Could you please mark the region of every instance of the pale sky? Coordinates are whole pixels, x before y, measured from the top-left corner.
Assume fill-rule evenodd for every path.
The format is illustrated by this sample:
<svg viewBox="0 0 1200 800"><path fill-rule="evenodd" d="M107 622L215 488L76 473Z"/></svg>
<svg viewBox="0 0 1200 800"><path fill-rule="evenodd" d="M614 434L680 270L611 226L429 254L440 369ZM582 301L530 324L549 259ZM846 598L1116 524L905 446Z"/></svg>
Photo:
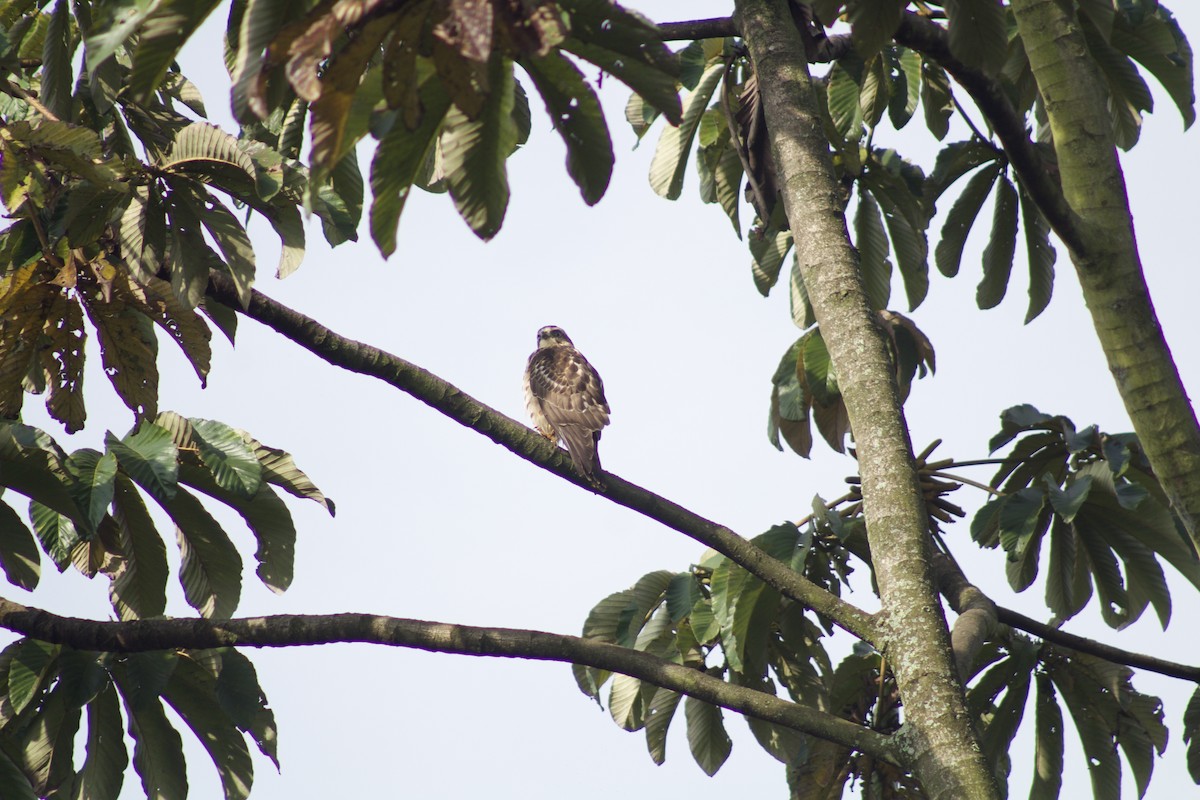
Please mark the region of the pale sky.
<svg viewBox="0 0 1200 800"><path fill-rule="evenodd" d="M622 112L629 91L610 77L602 89L618 159L612 185L598 207L587 208L563 168L563 150L535 96L531 142L509 161L513 194L503 232L485 246L460 221L447 197L416 193L404 211L396 256L384 263L362 225L361 241L330 251L310 220L308 256L296 274L281 283L272 277L279 244L269 229L253 228L260 267L257 289L344 334L412 360L514 418L526 421L520 378L539 326L561 324L603 375L614 418L600 446L604 467L750 537L809 512L813 496L838 497L855 465L817 441L811 462L773 449L765 437L770 378L782 353L800 333L790 321L785 285L764 301L752 285L749 254L718 207L699 203L693 167L679 202L657 198L645 179L657 130L636 151ZM273 595L253 576L253 539L236 516L212 505L248 563L239 615L356 612L577 634L591 606L655 569L685 570L703 554L697 543L544 472L382 383L336 370L252 321L242 319L236 350L214 335L213 369L205 391L172 343L161 345L161 408L224 421L290 453L339 508L336 520L311 503L289 500L299 532L295 584L284 596ZM282 774L256 753L254 799L334 796L551 798L784 797L783 767L758 747L737 714L725 713L734 753L715 778L707 778L690 758L681 711L671 729L664 767L651 763L642 733L626 734L577 689L566 664L464 657L359 645L249 651L277 717ZM1006 302L988 313L973 306L990 200L953 281L932 270L929 299L911 315L936 347L938 373L916 384L906 408L916 449L942 437L939 455L984 458L1001 410L1023 401L1113 433L1131 429L1086 315L1070 261L1060 248L1054 299L1042 317L1023 327L1026 279L1022 244ZM1194 307L1200 287L1194 243L1200 166L1196 141L1165 94L1152 83L1158 105L1145 124L1141 143L1124 161L1147 280L1186 385L1200 387L1200 357ZM1200 663L1188 610L1196 605L1194 590L1167 567L1174 589L1175 623L1165 635L1151 613L1119 635L1101 622L1095 600L1065 629L1178 661ZM25 415L69 448L101 447L105 428L123 435L132 421L103 378L95 346L89 352L87 429L68 438L31 397ZM1004 579L1004 553L976 549L964 521L946 535L970 577L1000 604L1046 619L1041 583L1013 598ZM106 581L57 574L44 559L42 584L33 595L7 586L6 597L58 613L109 618ZM1148 797L1194 791L1185 771L1180 719L1191 687L1140 673L1134 686L1163 697L1173 735ZM228 81L219 56L224 7L182 56L184 72L201 87L213 120L228 126ZM876 139L930 169L938 147L918 117L901 136L880 130ZM731 2L632 3L658 21L726 15ZM193 798L220 797L216 772L183 726ZM1014 748L1013 797L1024 797L1030 778L1032 708ZM1091 792L1073 728L1069 726L1064 798ZM1175 3L1182 28L1200 42L1200 14L1191 3ZM850 601L874 608L865 567ZM191 616L173 574L169 614ZM966 487L951 499L973 511L985 498ZM142 797L138 776L129 768L122 798ZM898 281L892 307L907 313ZM960 124L946 140L966 138Z"/></svg>

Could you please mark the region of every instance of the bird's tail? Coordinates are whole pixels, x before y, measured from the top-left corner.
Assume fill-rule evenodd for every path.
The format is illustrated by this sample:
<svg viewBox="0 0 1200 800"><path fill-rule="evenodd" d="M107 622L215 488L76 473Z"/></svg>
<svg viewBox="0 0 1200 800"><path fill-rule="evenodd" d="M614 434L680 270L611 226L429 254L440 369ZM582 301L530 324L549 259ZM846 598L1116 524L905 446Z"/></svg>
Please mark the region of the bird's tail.
<svg viewBox="0 0 1200 800"><path fill-rule="evenodd" d="M560 426L558 431L564 442L576 469L586 477L593 485L602 486L596 475L600 468L597 446L599 437L597 432L571 426Z"/></svg>

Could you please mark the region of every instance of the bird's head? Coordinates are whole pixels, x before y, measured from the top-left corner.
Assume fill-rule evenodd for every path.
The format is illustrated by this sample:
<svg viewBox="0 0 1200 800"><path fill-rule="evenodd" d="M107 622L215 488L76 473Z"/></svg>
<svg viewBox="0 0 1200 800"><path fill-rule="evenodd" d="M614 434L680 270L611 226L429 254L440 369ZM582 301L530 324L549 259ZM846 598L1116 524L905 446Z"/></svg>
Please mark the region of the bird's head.
<svg viewBox="0 0 1200 800"><path fill-rule="evenodd" d="M539 349L567 345L572 345L571 340L563 329L557 326L545 326L538 331L537 340L537 345Z"/></svg>

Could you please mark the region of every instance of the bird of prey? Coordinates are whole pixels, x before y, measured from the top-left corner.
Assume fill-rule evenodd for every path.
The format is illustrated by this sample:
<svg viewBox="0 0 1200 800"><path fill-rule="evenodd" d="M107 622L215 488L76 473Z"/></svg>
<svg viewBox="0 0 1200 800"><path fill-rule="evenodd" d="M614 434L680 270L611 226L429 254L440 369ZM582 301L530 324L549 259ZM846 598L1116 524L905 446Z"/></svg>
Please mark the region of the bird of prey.
<svg viewBox="0 0 1200 800"><path fill-rule="evenodd" d="M559 440L566 446L575 467L593 486L603 487L595 473L600 467L597 448L602 428L609 424L610 410L604 394L603 382L594 368L575 347L565 331L556 326L545 326L537 332L537 348L529 358L524 377L526 405L537 429L551 441Z"/></svg>

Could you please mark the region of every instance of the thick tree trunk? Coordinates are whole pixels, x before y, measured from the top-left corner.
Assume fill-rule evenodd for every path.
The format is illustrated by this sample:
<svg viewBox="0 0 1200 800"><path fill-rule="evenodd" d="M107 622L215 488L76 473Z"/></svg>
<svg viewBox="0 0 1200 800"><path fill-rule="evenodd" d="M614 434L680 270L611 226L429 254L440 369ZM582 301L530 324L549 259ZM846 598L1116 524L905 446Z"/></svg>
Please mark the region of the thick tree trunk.
<svg viewBox="0 0 1200 800"><path fill-rule="evenodd" d="M946 625L931 572L929 532L888 346L866 299L855 254L847 238L844 215L801 39L784 0L737 0L743 34L754 63L783 198L805 284L837 373L854 434L862 479L865 517L884 609L886 653L894 668L904 701L906 729L912 765L928 796L940 800L975 800L999 798L998 790L983 757L963 700Z"/></svg>
<svg viewBox="0 0 1200 800"><path fill-rule="evenodd" d="M1050 121L1064 196L1077 220L1085 250L1071 253L1087 304L1111 371L1143 447L1178 516L1182 519L1194 542L1200 542L1200 429L1158 322L1142 272L1125 185L1113 137L1106 90L1076 21L1056 0L1013 0L1014 15Z"/></svg>

